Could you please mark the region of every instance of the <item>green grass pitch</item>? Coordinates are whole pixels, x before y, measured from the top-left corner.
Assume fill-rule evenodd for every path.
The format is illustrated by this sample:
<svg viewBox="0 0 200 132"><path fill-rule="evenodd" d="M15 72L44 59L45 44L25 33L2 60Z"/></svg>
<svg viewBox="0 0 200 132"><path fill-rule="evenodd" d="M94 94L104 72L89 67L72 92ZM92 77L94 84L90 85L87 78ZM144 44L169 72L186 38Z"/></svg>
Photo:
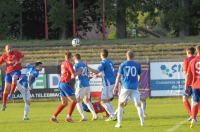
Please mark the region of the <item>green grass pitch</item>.
<svg viewBox="0 0 200 132"><path fill-rule="evenodd" d="M186 121L187 115L183 106L181 98L155 98L147 100L147 112L148 116L145 121L145 126L143 127L139 126L139 121L136 109L131 101L126 108L123 117L122 128L118 129L119 128L114 128L116 121L109 122L105 122L103 118L102 119L102 114L99 114L99 120L95 121L90 121L91 115L87 112L88 122L78 122L80 117L76 109L73 115L75 123L68 123L64 122L65 116L67 110L65 109L58 118L59 122L58 124L53 123L49 121L51 115L55 110L59 102L58 101L52 102L32 102L31 106L30 117L31 120L27 121L22 121L23 109L24 103L9 103L7 108L5 112L0 111L0 132L116 132L175 132L200 132L200 125L198 122L194 129L189 129L189 122ZM115 109L117 104L116 98L114 102Z"/></svg>

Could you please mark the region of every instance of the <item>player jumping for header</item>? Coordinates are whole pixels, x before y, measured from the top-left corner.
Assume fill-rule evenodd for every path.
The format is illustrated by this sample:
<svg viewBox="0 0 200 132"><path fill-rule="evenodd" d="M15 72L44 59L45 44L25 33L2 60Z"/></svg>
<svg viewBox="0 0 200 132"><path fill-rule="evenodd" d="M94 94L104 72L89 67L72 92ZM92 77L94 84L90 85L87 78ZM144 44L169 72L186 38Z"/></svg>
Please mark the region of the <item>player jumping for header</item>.
<svg viewBox="0 0 200 132"><path fill-rule="evenodd" d="M5 82L5 86L4 90L3 97L2 111L5 111L7 102L7 98L10 93L11 95L11 97L14 92L17 84L17 81L21 75L21 71L22 67L21 62L22 64L22 59L24 56L20 51L14 50L13 50L11 45L6 45L5 48L5 52L0 58L0 66L3 63L7 64L6 65L6 69Z"/></svg>

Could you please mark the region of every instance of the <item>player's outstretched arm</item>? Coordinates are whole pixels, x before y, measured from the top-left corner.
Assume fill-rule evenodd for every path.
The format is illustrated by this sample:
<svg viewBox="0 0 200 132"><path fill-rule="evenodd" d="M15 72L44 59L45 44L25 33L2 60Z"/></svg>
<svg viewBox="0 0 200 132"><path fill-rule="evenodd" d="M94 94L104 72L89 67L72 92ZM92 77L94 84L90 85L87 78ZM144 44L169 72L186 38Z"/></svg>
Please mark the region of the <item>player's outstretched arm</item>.
<svg viewBox="0 0 200 132"><path fill-rule="evenodd" d="M98 74L100 72L96 70L89 67L88 66L88 70L93 73Z"/></svg>

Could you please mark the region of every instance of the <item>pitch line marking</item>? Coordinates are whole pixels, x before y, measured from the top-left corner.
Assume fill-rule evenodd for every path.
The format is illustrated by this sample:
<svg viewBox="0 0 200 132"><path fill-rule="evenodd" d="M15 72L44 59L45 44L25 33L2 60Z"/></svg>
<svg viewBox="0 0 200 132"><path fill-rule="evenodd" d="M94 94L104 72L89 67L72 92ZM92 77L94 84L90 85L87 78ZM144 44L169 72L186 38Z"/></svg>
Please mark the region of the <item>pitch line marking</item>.
<svg viewBox="0 0 200 132"><path fill-rule="evenodd" d="M184 124L188 122L189 121L186 120L182 121L178 123L174 126L171 128L166 131L168 132L173 132L177 129Z"/></svg>

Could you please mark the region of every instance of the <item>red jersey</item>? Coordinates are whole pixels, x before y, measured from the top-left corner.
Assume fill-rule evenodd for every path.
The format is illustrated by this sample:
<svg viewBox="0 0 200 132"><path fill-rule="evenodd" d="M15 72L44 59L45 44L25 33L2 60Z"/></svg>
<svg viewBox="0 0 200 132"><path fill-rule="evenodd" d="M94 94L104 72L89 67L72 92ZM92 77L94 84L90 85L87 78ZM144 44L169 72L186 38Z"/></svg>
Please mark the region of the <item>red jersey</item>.
<svg viewBox="0 0 200 132"><path fill-rule="evenodd" d="M200 56L196 56L190 63L187 71L189 79L188 77L188 80L187 87L190 83L192 86L192 88L199 88L200 90Z"/></svg>
<svg viewBox="0 0 200 132"><path fill-rule="evenodd" d="M14 64L24 57L24 56L20 51L14 50L9 53L10 54L4 53L0 58L0 64L5 63L6 63L6 74L9 73L10 73L17 70L21 70L22 68L22 67L21 63Z"/></svg>
<svg viewBox="0 0 200 132"><path fill-rule="evenodd" d="M195 58L195 56L190 56L192 57L188 57L184 59L183 66L183 70L185 74L186 74L188 67L191 61L191 60Z"/></svg>
<svg viewBox="0 0 200 132"><path fill-rule="evenodd" d="M61 82L65 83L69 83L70 82L72 78L71 79L72 74L76 73L75 72L73 68L73 66L71 62L69 61L64 61L61 65Z"/></svg>

